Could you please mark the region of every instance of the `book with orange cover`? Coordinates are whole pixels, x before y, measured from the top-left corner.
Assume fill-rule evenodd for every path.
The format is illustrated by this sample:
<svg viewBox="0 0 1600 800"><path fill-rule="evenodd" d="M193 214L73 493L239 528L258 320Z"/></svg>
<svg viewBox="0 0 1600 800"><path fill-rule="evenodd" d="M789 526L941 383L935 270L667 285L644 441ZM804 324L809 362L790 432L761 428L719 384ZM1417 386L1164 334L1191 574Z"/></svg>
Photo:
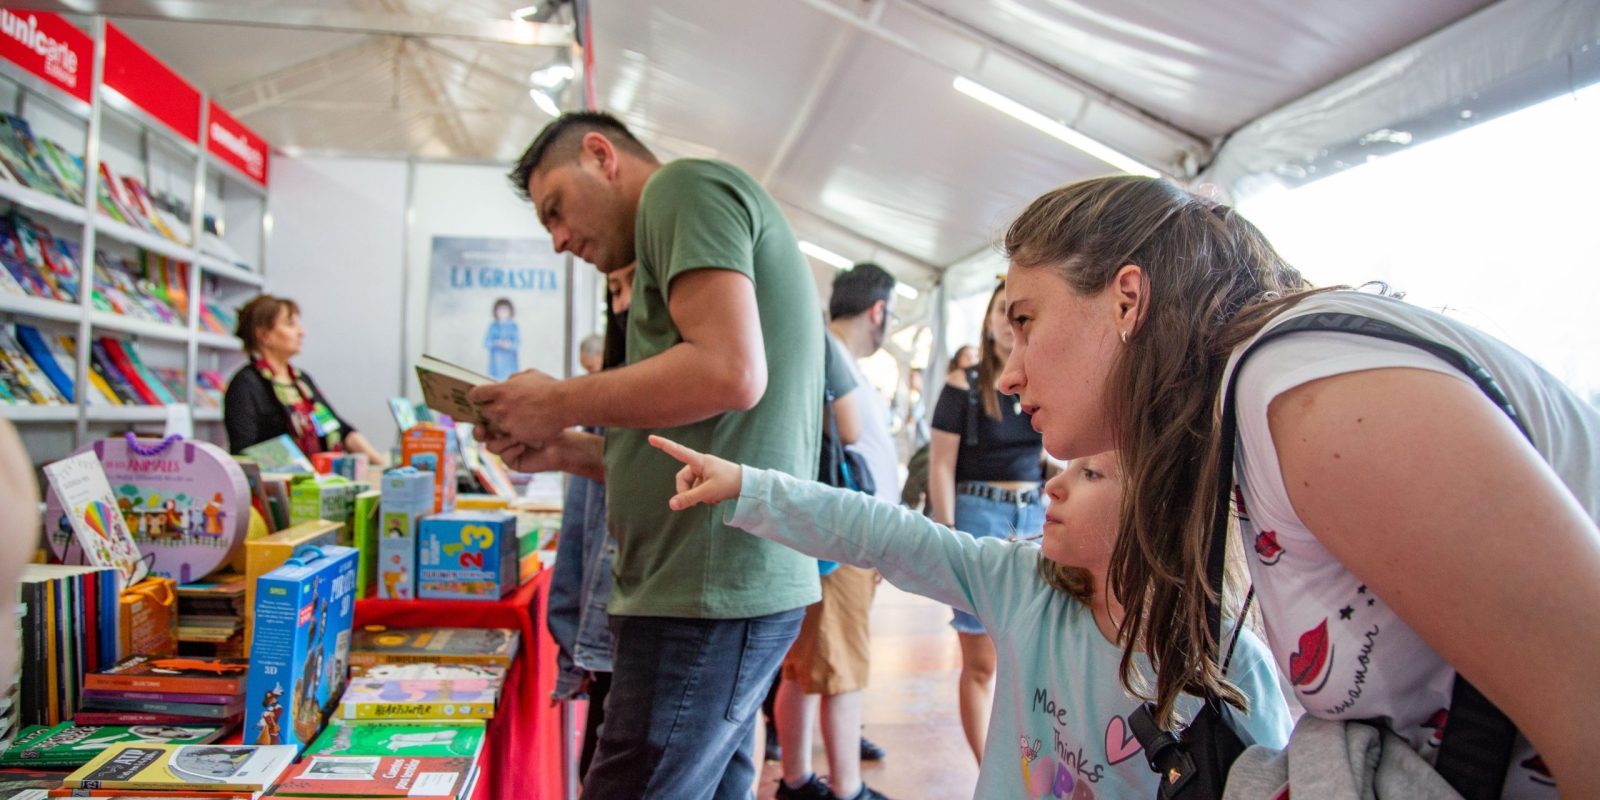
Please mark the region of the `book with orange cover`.
<svg viewBox="0 0 1600 800"><path fill-rule="evenodd" d="M159 657L135 655L106 670L85 675L84 688L100 690L147 690L171 693L194 694L239 694L243 692L249 661L245 659L201 657L197 656Z"/></svg>

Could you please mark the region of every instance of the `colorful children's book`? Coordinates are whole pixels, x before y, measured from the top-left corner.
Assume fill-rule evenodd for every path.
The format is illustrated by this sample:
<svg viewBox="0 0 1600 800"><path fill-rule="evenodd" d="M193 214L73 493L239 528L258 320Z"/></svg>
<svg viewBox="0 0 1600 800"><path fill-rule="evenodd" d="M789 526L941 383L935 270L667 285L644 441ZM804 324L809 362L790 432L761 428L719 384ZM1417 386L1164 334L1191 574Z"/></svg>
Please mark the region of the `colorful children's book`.
<svg viewBox="0 0 1600 800"><path fill-rule="evenodd" d="M53 491L70 522L78 544L90 564L115 568L122 577L122 588L136 583L149 572L149 567L141 555L125 522L100 462L92 451L78 454L46 466L44 472Z"/></svg>
<svg viewBox="0 0 1600 800"><path fill-rule="evenodd" d="M423 599L497 600L519 586L518 554L515 516L503 511L479 512L458 511L425 517L419 529L417 597Z"/></svg>
<svg viewBox="0 0 1600 800"><path fill-rule="evenodd" d="M378 720L399 719L418 720L485 719L493 718L500 688L500 682L481 679L444 680L359 678L350 681L335 715L344 720Z"/></svg>
<svg viewBox="0 0 1600 800"><path fill-rule="evenodd" d="M465 758L414 757L354 757L316 756L307 759L286 773L273 795L289 797L354 798L408 798L412 800L456 800L474 770L474 760Z"/></svg>
<svg viewBox="0 0 1600 800"><path fill-rule="evenodd" d="M107 749L86 765L67 777L63 786L81 788L177 790L202 785L207 789L260 791L270 788L281 776L296 756L296 748L284 746L168 745L120 744Z"/></svg>
<svg viewBox="0 0 1600 800"><path fill-rule="evenodd" d="M244 448L241 453L257 461L263 472L294 473L314 473L312 464L287 433L274 439Z"/></svg>
<svg viewBox="0 0 1600 800"><path fill-rule="evenodd" d="M342 756L379 756L458 757L476 759L482 751L485 735L485 724L480 720L461 720L448 722L430 721L393 721L362 723L335 722L329 725L307 751L307 755Z"/></svg>
<svg viewBox="0 0 1600 800"><path fill-rule="evenodd" d="M297 750L313 740L342 692L348 674L357 554L353 548L331 546L302 548L282 566L262 576L257 585L250 674L246 692L245 740L255 744L292 744Z"/></svg>
<svg viewBox="0 0 1600 800"><path fill-rule="evenodd" d="M250 662L244 659L227 659L196 657L155 657L135 655L109 669L86 676L84 688L102 690L134 690L190 694L239 694L243 689Z"/></svg>
<svg viewBox="0 0 1600 800"><path fill-rule="evenodd" d="M50 727L32 726L26 728L0 757L0 767L75 768L82 766L108 747L122 743L154 743L205 744L219 740L225 733L224 728L217 726L169 726L165 725L97 726L64 722Z"/></svg>
<svg viewBox="0 0 1600 800"><path fill-rule="evenodd" d="M413 663L384 663L367 665L353 664L351 672L352 679L359 678L385 679L462 680L481 679L503 683L507 667L491 664L473 664L469 663L447 664L417 662Z"/></svg>
<svg viewBox="0 0 1600 800"><path fill-rule="evenodd" d="M520 636L519 632L511 629L423 628L408 629L368 626L356 632L350 663L369 665L392 663L490 664L508 667L517 653Z"/></svg>

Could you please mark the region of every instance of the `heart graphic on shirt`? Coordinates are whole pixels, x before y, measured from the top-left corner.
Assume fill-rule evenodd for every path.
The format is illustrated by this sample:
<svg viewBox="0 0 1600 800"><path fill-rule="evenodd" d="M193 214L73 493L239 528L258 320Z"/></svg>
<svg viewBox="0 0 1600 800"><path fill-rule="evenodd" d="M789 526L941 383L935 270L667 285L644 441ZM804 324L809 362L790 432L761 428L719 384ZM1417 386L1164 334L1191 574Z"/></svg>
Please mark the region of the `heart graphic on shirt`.
<svg viewBox="0 0 1600 800"><path fill-rule="evenodd" d="M1277 536L1275 531L1264 531L1257 535L1254 546L1260 560L1265 565L1272 565L1277 563L1285 551L1277 542Z"/></svg>
<svg viewBox="0 0 1600 800"><path fill-rule="evenodd" d="M1333 654L1328 635L1326 617L1320 624L1300 635L1298 651L1291 655L1289 665L1289 676L1291 683L1305 695L1315 695L1325 687L1330 674Z"/></svg>
<svg viewBox="0 0 1600 800"><path fill-rule="evenodd" d="M1105 750L1108 764L1115 765L1132 757L1141 750L1141 746L1136 737L1132 736L1127 729L1125 720L1119 716L1113 716L1110 721L1105 732Z"/></svg>
<svg viewBox="0 0 1600 800"><path fill-rule="evenodd" d="M1536 755L1521 762L1520 766L1530 771L1530 779L1537 783L1552 786L1556 784L1541 756Z"/></svg>
<svg viewBox="0 0 1600 800"><path fill-rule="evenodd" d="M1448 719L1448 709L1442 708L1437 710L1425 721L1421 724L1422 728L1433 730L1428 743L1433 747L1439 747L1442 743L1444 732Z"/></svg>

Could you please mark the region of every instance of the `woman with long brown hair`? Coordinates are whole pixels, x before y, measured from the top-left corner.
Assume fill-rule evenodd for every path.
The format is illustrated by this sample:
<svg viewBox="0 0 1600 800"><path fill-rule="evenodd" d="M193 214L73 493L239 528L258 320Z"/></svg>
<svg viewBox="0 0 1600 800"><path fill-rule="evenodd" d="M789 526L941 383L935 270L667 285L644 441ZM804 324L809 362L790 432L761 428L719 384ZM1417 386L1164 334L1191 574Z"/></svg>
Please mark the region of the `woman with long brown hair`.
<svg viewBox="0 0 1600 800"><path fill-rule="evenodd" d="M1039 486L1042 479L1042 441L1015 398L1001 396L995 382L1013 346L1014 336L1005 316L1006 288L1003 282L992 294L986 311L976 367L952 372L933 412L929 467L929 514L934 521L979 537L1033 536L1039 533L1045 519ZM996 662L995 649L981 622L969 612L953 607L951 624L961 642L962 666L959 682L959 707L964 733L975 756L981 760L988 724Z"/></svg>
<svg viewBox="0 0 1600 800"><path fill-rule="evenodd" d="M1070 184L1035 200L1006 233L1008 314L1017 338L999 388L1019 398L1052 455L1065 460L1119 448L1128 483L1109 577L1127 613L1120 623L1124 684L1139 687L1132 655L1143 650L1150 657L1157 720L1171 725L1175 701L1182 692L1239 700L1219 675L1216 638L1207 622L1207 560L1220 481L1236 481L1249 569L1275 659L1310 716L1334 720L1379 719L1432 763L1442 738L1448 747L1456 671L1509 717L1521 733L1508 749L1501 797L1531 797L1600 795L1600 760L1589 755L1588 732L1600 709L1592 669L1600 654L1600 414L1523 355L1470 327L1395 299L1354 291L1312 291L1254 227L1234 212L1159 179L1120 176ZM1478 365L1503 391L1514 418L1455 365L1410 343L1324 329L1281 335L1253 350L1233 390L1237 427L1231 468L1221 464L1221 393L1243 348L1289 323L1355 318L1447 347Z"/></svg>

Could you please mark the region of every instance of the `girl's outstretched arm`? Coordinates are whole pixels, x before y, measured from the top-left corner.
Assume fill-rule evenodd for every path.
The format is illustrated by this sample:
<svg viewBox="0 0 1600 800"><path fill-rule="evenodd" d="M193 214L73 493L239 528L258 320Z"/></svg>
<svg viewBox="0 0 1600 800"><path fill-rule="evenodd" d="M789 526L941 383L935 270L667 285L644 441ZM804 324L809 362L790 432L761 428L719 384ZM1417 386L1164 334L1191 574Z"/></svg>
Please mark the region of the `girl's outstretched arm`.
<svg viewBox="0 0 1600 800"><path fill-rule="evenodd" d="M979 539L937 524L910 509L881 501L867 494L799 480L781 473L738 465L653 435L650 443L686 465L676 476L677 495L669 502L674 510L731 500L738 504L724 512L728 524L818 558L876 569L898 587L973 612L993 631L1002 630L1009 615L1028 601L1051 594L1037 571L1039 552L1035 546L991 538Z"/></svg>

